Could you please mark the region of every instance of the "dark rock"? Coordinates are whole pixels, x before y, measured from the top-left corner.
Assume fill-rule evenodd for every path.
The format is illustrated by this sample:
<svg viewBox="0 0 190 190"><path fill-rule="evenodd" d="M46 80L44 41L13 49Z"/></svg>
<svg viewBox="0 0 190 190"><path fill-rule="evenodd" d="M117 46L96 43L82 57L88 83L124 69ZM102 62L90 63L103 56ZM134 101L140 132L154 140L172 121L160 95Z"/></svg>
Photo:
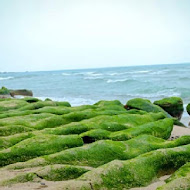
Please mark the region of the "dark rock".
<svg viewBox="0 0 190 190"><path fill-rule="evenodd" d="M22 89L18 90L10 90L10 95L13 97L17 95L26 96L33 96L33 95L32 91L25 89Z"/></svg>

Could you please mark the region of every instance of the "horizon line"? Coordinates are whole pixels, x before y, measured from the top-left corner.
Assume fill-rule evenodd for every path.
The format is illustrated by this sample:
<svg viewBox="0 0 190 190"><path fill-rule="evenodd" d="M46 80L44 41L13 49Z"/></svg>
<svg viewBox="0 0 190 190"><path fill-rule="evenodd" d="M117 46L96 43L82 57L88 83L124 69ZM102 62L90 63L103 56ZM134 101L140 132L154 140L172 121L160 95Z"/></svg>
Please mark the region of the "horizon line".
<svg viewBox="0 0 190 190"><path fill-rule="evenodd" d="M71 69L67 69L51 70L39 70L23 71L4 71L0 72L1 73L19 73L34 72L48 72L52 71L50 72L54 71L52 72L61 71L66 71L81 70L99 69L117 68L132 67L137 67L150 66L154 66L169 65L173 65L186 64L190 64L190 62L185 62L181 63L177 62L179 63L175 63L159 64L152 64L154 65L149 64L139 65L133 65L119 66L101 67L84 68Z"/></svg>

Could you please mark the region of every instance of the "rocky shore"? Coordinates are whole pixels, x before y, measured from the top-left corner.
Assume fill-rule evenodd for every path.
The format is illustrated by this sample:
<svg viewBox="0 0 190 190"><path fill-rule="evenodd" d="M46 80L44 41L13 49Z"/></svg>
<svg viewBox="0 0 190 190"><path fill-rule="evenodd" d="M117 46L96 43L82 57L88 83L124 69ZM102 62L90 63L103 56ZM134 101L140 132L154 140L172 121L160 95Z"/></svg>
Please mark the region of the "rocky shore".
<svg viewBox="0 0 190 190"><path fill-rule="evenodd" d="M67 189L76 190L122 189L155 189L159 190L190 189L190 129L184 126L180 121L181 116L183 112L183 102L181 98L176 97L172 97L157 101L153 103L148 100L139 98L131 99L124 106L119 100L109 101L100 101L92 105L85 105L73 107L67 102L56 102L49 99L42 101L36 98L30 97L26 97L22 99L6 98L0 98L0 189L4 190L17 189L42 189L63 190ZM3 88L0 92L2 96L11 92Z"/></svg>

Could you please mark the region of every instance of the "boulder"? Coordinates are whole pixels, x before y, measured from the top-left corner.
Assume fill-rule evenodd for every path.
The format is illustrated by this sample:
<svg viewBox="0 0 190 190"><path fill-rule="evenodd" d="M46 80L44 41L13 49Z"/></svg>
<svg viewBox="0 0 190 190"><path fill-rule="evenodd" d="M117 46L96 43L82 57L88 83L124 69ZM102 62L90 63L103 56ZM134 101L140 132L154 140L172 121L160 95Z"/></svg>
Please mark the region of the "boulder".
<svg viewBox="0 0 190 190"><path fill-rule="evenodd" d="M142 110L148 112L152 112L156 113L160 112L165 113L163 114L167 117L172 117L160 107L152 103L151 102L150 100L146 99L139 98L135 98L130 100L129 100L126 105L125 108L129 110L132 109Z"/></svg>
<svg viewBox="0 0 190 190"><path fill-rule="evenodd" d="M180 120L184 110L183 105L183 100L179 97L168 97L170 98L165 98L161 100L155 101L154 104L159 106L172 116Z"/></svg>
<svg viewBox="0 0 190 190"><path fill-rule="evenodd" d="M190 116L190 103L189 103L186 108L187 111Z"/></svg>
<svg viewBox="0 0 190 190"><path fill-rule="evenodd" d="M166 173L179 168L190 160L190 145L183 146L172 148L160 149L149 152L129 160L114 160L90 171L85 173L76 180L74 181L69 181L66 185L59 188L60 189L73 189L77 184L77 189L95 189L93 190L104 189L106 190L111 189L129 189L135 187L143 187L149 185L153 180L155 181L157 177L164 171Z"/></svg>
<svg viewBox="0 0 190 190"><path fill-rule="evenodd" d="M18 90L10 90L10 95L13 97L17 95L26 96L33 96L33 92L30 90L25 89L22 89Z"/></svg>

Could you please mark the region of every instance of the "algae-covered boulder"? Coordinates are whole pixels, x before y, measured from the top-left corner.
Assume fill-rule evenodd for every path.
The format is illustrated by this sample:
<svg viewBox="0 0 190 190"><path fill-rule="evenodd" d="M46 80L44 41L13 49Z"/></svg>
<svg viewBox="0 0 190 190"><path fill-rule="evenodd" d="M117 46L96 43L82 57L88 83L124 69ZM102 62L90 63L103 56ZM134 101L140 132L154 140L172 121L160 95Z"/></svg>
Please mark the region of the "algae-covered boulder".
<svg viewBox="0 0 190 190"><path fill-rule="evenodd" d="M12 189L16 189L21 183L28 182L22 185L22 189L28 188L31 183L38 188L40 182L46 181L50 189L105 189L126 189L139 186L144 186L152 182L158 175L167 173L168 169L172 171L177 169L184 164L190 159L190 136L183 136L172 141L167 140L170 136L173 126L174 119L160 107L151 103L150 101L141 99L134 99L129 102L128 110L126 110L119 100L109 101L100 101L93 105L85 105L73 107L67 102L44 101L31 97L26 97L22 99L0 99L0 188L5 188L10 185ZM57 182L53 181L59 181L60 187L56 186Z"/></svg>
<svg viewBox="0 0 190 190"><path fill-rule="evenodd" d="M6 87L2 87L0 90L0 99L2 99L3 97L3 99L7 98L11 98L10 92Z"/></svg>
<svg viewBox="0 0 190 190"><path fill-rule="evenodd" d="M14 184L18 183L22 183L32 181L40 181L40 179L42 179L50 181L59 181L66 180L75 179L79 177L83 174L91 170L93 168L87 167L76 166L70 165L61 165L55 164L57 165L51 165L43 167L36 169L32 172L28 172L26 173L21 171L19 175L10 178L1 182L0 185L5 186Z"/></svg>
<svg viewBox="0 0 190 190"><path fill-rule="evenodd" d="M115 105L119 106L123 106L121 102L118 100L109 101L105 100L100 100L102 101L99 101L93 105L102 106L110 106L113 105L111 106Z"/></svg>
<svg viewBox="0 0 190 190"><path fill-rule="evenodd" d="M84 139L82 140L86 143L88 143L93 142L97 140L104 139L110 139L118 141L122 141L130 139L135 137L139 135L146 134L153 135L153 136L165 139L168 139L170 136L173 129L173 120L169 118L165 118L167 119L159 120L154 122L150 122L146 124L139 126L123 130L115 132L111 132L101 129L96 129L85 132L79 135Z"/></svg>
<svg viewBox="0 0 190 190"><path fill-rule="evenodd" d="M10 91L5 87L2 87L0 90L0 95L10 95Z"/></svg>
<svg viewBox="0 0 190 190"><path fill-rule="evenodd" d="M160 106L162 108L168 113L172 116L178 118L180 120L184 110L183 105L183 100L179 97L168 97L170 98L165 98L161 100L155 101L154 104Z"/></svg>
<svg viewBox="0 0 190 190"><path fill-rule="evenodd" d="M143 110L147 112L153 112L157 113L160 112L164 113L168 118L169 116L170 115L166 112L160 107L152 103L149 100L140 98L136 98L129 100L126 105L127 110L128 109L132 109Z"/></svg>
<svg viewBox="0 0 190 190"><path fill-rule="evenodd" d="M38 158L33 159L23 163L18 163L8 166L9 169L19 169L42 166L53 164L69 164L82 166L86 166L97 167L116 159L122 160L126 160L131 159L141 154L162 148L170 148L190 144L190 136L184 136L177 139L173 141L169 141L149 135L141 135L127 141L122 141L102 140L89 144L80 147L76 147L71 149L64 150L58 153L48 155Z"/></svg>
<svg viewBox="0 0 190 190"><path fill-rule="evenodd" d="M190 160L190 145L187 145L174 148L162 149L143 154L133 159L125 161L116 160L112 161L107 164L103 165L84 174L80 177L74 182L79 185L77 189L92 189L96 190L101 189L116 189L120 190L125 189L129 189L135 187L140 187L149 185L152 181L156 179L157 176L164 171L166 172L172 169L177 169L183 165ZM74 184L71 182L63 186L59 188L61 189L72 188Z"/></svg>
<svg viewBox="0 0 190 190"><path fill-rule="evenodd" d="M190 188L190 162L188 162L188 163L184 165L178 170L168 179L166 180L166 184L156 189L159 190L189 190Z"/></svg>
<svg viewBox="0 0 190 190"><path fill-rule="evenodd" d="M24 140L11 147L11 148L0 151L0 157L1 163L0 161L0 166L4 166L13 163L21 161L24 161L40 156L54 153L62 150L65 149L83 145L83 142L81 138L77 135L60 136L50 135L38 135Z"/></svg>
<svg viewBox="0 0 190 190"><path fill-rule="evenodd" d="M5 136L14 135L14 134L26 132L33 131L33 129L20 125L9 125L0 127L0 136Z"/></svg>
<svg viewBox="0 0 190 190"><path fill-rule="evenodd" d="M6 99L2 101L0 101L0 113L2 112L4 113L5 111L14 110L15 110L24 106L28 104L26 101L17 99Z"/></svg>
<svg viewBox="0 0 190 190"><path fill-rule="evenodd" d="M187 111L190 116L190 104L188 104L186 108Z"/></svg>

